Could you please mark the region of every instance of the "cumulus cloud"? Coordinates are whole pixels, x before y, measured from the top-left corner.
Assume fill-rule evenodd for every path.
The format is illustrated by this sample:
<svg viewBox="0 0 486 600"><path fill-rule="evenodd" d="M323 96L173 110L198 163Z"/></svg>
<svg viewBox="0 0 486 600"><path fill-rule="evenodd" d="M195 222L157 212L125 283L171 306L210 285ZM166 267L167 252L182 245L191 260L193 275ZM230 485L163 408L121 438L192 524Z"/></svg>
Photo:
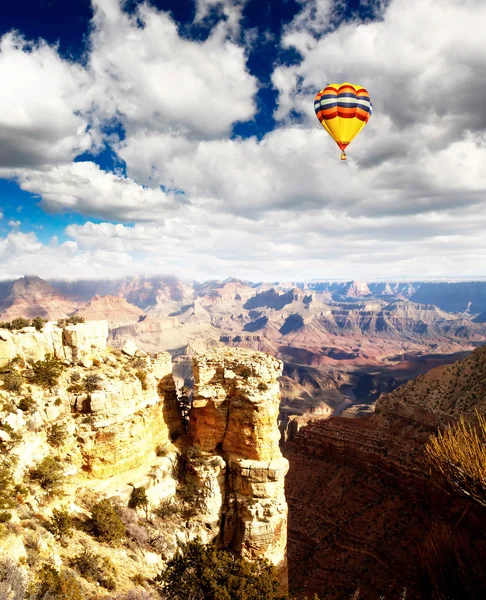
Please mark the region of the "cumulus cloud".
<svg viewBox="0 0 486 600"><path fill-rule="evenodd" d="M180 202L176 195L164 192L160 189L146 189L125 176L104 171L95 163L87 161L73 163L52 168L48 171L17 171L17 178L22 189L41 196L44 208L51 212L64 212L69 211L123 221L146 221L161 219L169 212L175 210Z"/></svg>
<svg viewBox="0 0 486 600"><path fill-rule="evenodd" d="M20 221L16 220L10 220L8 223L8 225L14 229L18 229L20 227L21 223Z"/></svg>
<svg viewBox="0 0 486 600"><path fill-rule="evenodd" d="M228 133L234 121L251 119L255 112L254 96L257 90L257 80L247 72L244 49L227 39L227 28L217 26L205 42L191 41L180 36L176 24L168 13L160 12L146 4L140 4L132 17L123 11L118 0L92 0L95 9L89 66L98 90L98 108L105 119L118 117L128 132L147 128L154 131L185 133L202 137L213 137ZM231 14L238 10L239 2L219 2ZM209 5L206 1L198 6L198 14L203 18Z"/></svg>
<svg viewBox="0 0 486 600"><path fill-rule="evenodd" d="M479 24L486 21L486 4L477 0L393 0L383 14L383 19L362 24L346 23L324 36L315 35L312 29L312 19L306 28L300 15L288 30L282 41L283 46L296 48L304 58L299 64L291 67L281 66L274 71L273 82L280 92L277 118L285 119L294 109L314 120L312 99L316 92L329 82L347 80L359 83L368 89L372 97L374 107L373 122L389 118L396 133L406 133L412 128L416 144L434 150L445 142L461 139L466 129L475 132L486 130L486 116L481 107L481 99L486 92L484 76L484 59L486 43ZM429 138L429 129L440 123L440 132Z"/></svg>
<svg viewBox="0 0 486 600"><path fill-rule="evenodd" d="M285 31L281 46L298 50L302 59L295 65L274 67L273 82L279 93L277 112L280 125L259 139L229 137L232 123L254 117L257 82L248 72L244 50L236 41L243 0L198 0L195 23L208 23L214 11L222 16L206 41L197 42L181 37L171 16L143 3L130 16L122 11L119 0L93 0L95 15L85 68L62 61L54 49L42 44L29 51L8 37L12 50L0 56L0 61L13 54L52 82L42 94L16 92L9 104L30 119L9 121L21 135L8 142L19 159L0 162L0 174L15 176L21 188L41 197L44 209L51 212L74 212L112 222L68 226L66 243L41 244L34 235L12 231L0 244L5 272L20 274L35 252L40 275L90 275L95 264L100 274L169 273L197 278L236 276L259 280L325 277L403 277L482 274L486 250L483 233L486 226L486 136L484 60L486 41L480 26L486 19L486 6L481 0L393 0L374 3L376 21L337 23L334 13L342 4L325 0L302 0L300 13ZM313 96L326 82L348 80L367 86L375 108L370 122L349 148L347 164L339 162L339 150L314 117ZM85 142L91 148L105 126L116 120L124 125L124 139L105 138L126 165L126 175L104 171L93 162L70 162ZM36 114L46 115L52 103L62 117L42 160Z"/></svg>
<svg viewBox="0 0 486 600"><path fill-rule="evenodd" d="M229 35L236 37L240 31L240 22L242 15L242 11L248 0L196 0L196 11L194 23L202 23L207 20L210 15L215 12L224 17L224 23L218 27L227 29Z"/></svg>
<svg viewBox="0 0 486 600"><path fill-rule="evenodd" d="M43 42L32 44L11 31L0 38L0 83L2 91L0 95L0 168L6 170L23 167L34 168L69 162L77 155L92 148L96 140L90 132L87 119L80 114L88 111L91 101L90 78L83 68L60 58L56 50Z"/></svg>

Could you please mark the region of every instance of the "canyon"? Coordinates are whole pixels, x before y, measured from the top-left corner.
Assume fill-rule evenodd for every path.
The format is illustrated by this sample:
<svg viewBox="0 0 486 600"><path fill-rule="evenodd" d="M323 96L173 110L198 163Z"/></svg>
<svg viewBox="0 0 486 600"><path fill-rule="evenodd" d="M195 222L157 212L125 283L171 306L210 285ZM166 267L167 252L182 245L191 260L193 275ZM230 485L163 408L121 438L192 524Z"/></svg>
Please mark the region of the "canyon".
<svg viewBox="0 0 486 600"><path fill-rule="evenodd" d="M190 388L194 385L190 366L192 357L218 347L247 348L262 351L282 360L284 368L280 381L282 395L281 412L282 428L290 416L310 414L326 416L346 411L348 415L369 413L380 394L392 390L437 365L451 363L465 356L486 341L486 282L321 282L256 283L231 279L223 281L185 282L172 277L132 277L109 281L45 281L33 276L0 283L0 319L9 320L18 316L31 317L38 315L59 319L74 314L87 319L101 319L109 321L109 345L120 348L130 339L146 352L169 351Z"/></svg>
<svg viewBox="0 0 486 600"><path fill-rule="evenodd" d="M299 599L318 593L320 599L338 600L358 594L364 600L409 598L414 599L433 597L427 560L430 543L449 531L474 551L484 543L485 510L443 488L431 477L423 446L437 431L462 417L473 424L486 408L486 347L479 347L458 361L429 368L417 378L379 396L370 414L356 419L317 413L290 416L283 422L280 390L286 378L283 360L250 348L215 347L180 363L167 352L148 353L129 340L120 348L108 347L109 327L105 320L59 325L51 320L39 331L30 326L17 330L0 329L0 446L13 478L9 485L15 500L9 519L0 524L0 558L9 557L28 578L37 578L42 564L74 569L87 596L107 597L110 589L75 570L80 556L87 552L109 566L111 581L120 592L141 584L150 592L154 579L182 543L198 538L205 543L211 542L252 560L264 557L274 565L282 592ZM123 518L126 541L106 545L89 530L91 510L101 499L108 499ZM36 468L50 457L59 465L61 490L45 489L34 476ZM43 387L35 378L36 368L52 354L63 366L57 382ZM67 543L52 533L50 524L56 510L69 510L76 524ZM135 490L145 490L149 519L127 505ZM179 399L190 363L193 385L188 413ZM21 382L10 390L16 375Z"/></svg>

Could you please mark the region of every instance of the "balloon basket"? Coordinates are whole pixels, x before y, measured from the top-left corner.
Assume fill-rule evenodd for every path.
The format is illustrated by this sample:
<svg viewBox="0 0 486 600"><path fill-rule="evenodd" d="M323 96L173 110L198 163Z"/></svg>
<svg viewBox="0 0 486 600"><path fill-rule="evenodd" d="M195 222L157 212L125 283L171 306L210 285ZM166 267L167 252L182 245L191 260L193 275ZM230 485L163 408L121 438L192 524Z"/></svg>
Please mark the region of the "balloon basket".
<svg viewBox="0 0 486 600"><path fill-rule="evenodd" d="M340 156L340 159L343 161L347 160L347 157L345 152L342 152Z"/></svg>

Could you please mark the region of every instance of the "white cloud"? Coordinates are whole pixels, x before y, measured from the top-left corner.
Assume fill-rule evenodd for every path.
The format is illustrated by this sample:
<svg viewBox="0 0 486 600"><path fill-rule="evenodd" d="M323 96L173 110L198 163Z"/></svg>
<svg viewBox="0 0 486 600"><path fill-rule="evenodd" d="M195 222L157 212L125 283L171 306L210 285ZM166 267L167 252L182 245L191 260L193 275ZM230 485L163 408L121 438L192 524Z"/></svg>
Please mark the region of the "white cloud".
<svg viewBox="0 0 486 600"><path fill-rule="evenodd" d="M2 91L0 95L0 168L9 169L21 167L38 167L60 163L68 163L78 154L93 147L94 140L88 129L88 121L78 113L87 110L90 104L90 79L82 67L61 59L55 49L42 42L36 45L28 42L15 33L7 33L0 40L0 85Z"/></svg>
<svg viewBox="0 0 486 600"><path fill-rule="evenodd" d="M48 171L17 171L17 178L22 189L41 196L44 208L51 212L60 212L71 211L110 219L146 221L163 219L167 213L175 210L179 204L178 198L172 194L166 194L161 189L145 189L129 178L102 170L99 166L92 162L77 162L52 168Z"/></svg>
<svg viewBox="0 0 486 600"><path fill-rule="evenodd" d="M229 35L236 37L240 31L240 23L242 15L242 11L248 0L196 0L196 11L194 23L202 23L215 11L224 17L224 21L218 27L226 30Z"/></svg>
<svg viewBox="0 0 486 600"><path fill-rule="evenodd" d="M117 0L93 0L95 11L89 67L96 81L99 109L105 118L118 117L129 132L140 130L185 132L202 137L213 137L228 133L234 121L251 119L255 113L254 96L257 90L256 79L248 73L243 49L227 39L226 27L217 27L205 42L190 41L179 36L177 26L168 13L159 12L145 4L139 4L135 16L129 16L121 10ZM225 7L231 7L233 3L224 3Z"/></svg>
<svg viewBox="0 0 486 600"><path fill-rule="evenodd" d="M15 229L17 229L20 227L21 223L20 221L16 220L10 220L8 223L9 226Z"/></svg>
<svg viewBox="0 0 486 600"><path fill-rule="evenodd" d="M385 1L374 6L382 21L333 23L333 10L341 5L325 0L301 1L302 11L284 33L283 46L296 48L303 56L299 65L276 67L272 78L280 94L277 115L282 124L261 139L228 139L231 126L236 120L253 118L256 81L246 70L244 50L234 42L243 2L228 0L198 0L196 22L204 22L214 9L227 16L204 43L181 38L170 15L143 4L132 17L121 12L119 0L95 0L96 13L86 69L61 61L53 48L13 49L37 75L54 82L31 106L27 101L34 92L12 96L11 105L28 114L33 125L11 145L22 160L0 164L0 173L15 175L22 189L41 196L44 209L54 212L72 211L114 222L69 226L66 231L69 242L42 245L33 234L11 233L1 241L2 274L32 272L24 267L35 258L41 276L91 276L95 264L100 276L147 272L172 273L196 278L238 276L253 279L301 279L317 277L404 277L482 274L485 257L486 199L486 118L483 103L486 92L484 73L486 5L480 0L393 0L385 11ZM314 93L328 82L348 79L369 88L375 108L370 122L349 148L347 164L339 162L339 150L314 117ZM115 117L126 127L126 140L109 139L112 148L127 163L127 177L104 171L92 162L69 162L84 138L88 121L97 128ZM55 132L43 163L36 145L36 110L43 116L58 96L63 102L54 103L67 126ZM293 110L305 115L299 123L293 122ZM13 120L21 133L22 122ZM59 159L61 145L67 150Z"/></svg>

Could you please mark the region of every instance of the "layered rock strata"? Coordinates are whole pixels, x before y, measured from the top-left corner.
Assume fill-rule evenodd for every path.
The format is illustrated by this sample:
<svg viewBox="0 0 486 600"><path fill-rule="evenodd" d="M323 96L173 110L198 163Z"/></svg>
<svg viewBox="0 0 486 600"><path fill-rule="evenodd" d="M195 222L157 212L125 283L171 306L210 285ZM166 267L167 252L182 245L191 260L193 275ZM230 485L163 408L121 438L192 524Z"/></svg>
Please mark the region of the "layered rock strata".
<svg viewBox="0 0 486 600"><path fill-rule="evenodd" d="M92 355L106 348L108 333L108 322L104 321L91 321L59 328L55 322L48 322L40 333L33 327L27 327L18 331L12 331L5 329L0 329L0 367L10 360L18 356L31 361L43 360L47 354L52 354L59 360L71 362L78 360L90 360Z"/></svg>
<svg viewBox="0 0 486 600"><path fill-rule="evenodd" d="M282 362L257 351L229 349L216 349L194 360L195 389L190 417L189 432L194 443L209 455L222 456L226 463L226 475L220 537L223 546L229 547L249 558L264 557L276 566L283 590L287 590L287 567L286 552L287 530L287 507L284 491L284 481L288 468L288 461L282 457L279 447L280 435L277 424L280 394L277 378L282 374Z"/></svg>
<svg viewBox="0 0 486 600"><path fill-rule="evenodd" d="M0 331L0 446L17 460L13 461L15 483L29 482L17 507L13 510L11 533L0 540L0 559L6 555L22 562L29 553L30 536L17 523L39 518L45 523L55 507L68 506L71 513L86 516L99 498L108 498L125 510L133 488L144 486L151 511L165 502L178 510L169 518L156 520L147 526L156 552L148 551L146 530L133 522L128 534L146 540L136 551L137 558L127 557L124 548L105 548L83 531L76 531L71 545L79 550L84 543L100 554L106 551L117 566L117 580L121 589L133 586L130 578L141 570L147 579L153 578L177 548L177 544L198 537L205 543L214 542L252 559L264 557L276 565L284 593L287 588L287 506L284 493L284 480L289 464L280 452L278 423L280 361L255 351L228 349L217 350L194 359L195 392L188 433L186 437L169 353L150 355L138 349L132 341L121 350L106 348L107 322L88 322L63 329L49 323L41 333L27 328L18 332ZM28 477L28 472L46 457L54 457L61 467L62 499L53 498ZM34 384L32 364L49 354L54 354L64 364L58 381L50 389ZM45 548L41 560L59 567L72 559L70 548L59 545L52 534L41 526L39 535ZM195 503L185 500L184 488L190 481L180 474L185 461L197 491ZM9 388L13 373L17 388Z"/></svg>
<svg viewBox="0 0 486 600"><path fill-rule="evenodd" d="M405 588L407 598L418 599L429 597L426 564L428 538L449 527L458 536L465 536L472 548L484 527L486 515L479 507L442 489L432 477L424 452L424 445L437 430L462 415L473 422L477 412L485 414L484 378L486 373L486 348L482 347L456 364L435 369L378 400L375 415L356 419L334 418L306 423L298 419L294 420L292 442L286 445L285 454L290 463L290 471L285 485L289 507L289 556L291 589L299 598L316 592L331 600L350 597L359 589L362 600L374 600L379 597L400 598Z"/></svg>

